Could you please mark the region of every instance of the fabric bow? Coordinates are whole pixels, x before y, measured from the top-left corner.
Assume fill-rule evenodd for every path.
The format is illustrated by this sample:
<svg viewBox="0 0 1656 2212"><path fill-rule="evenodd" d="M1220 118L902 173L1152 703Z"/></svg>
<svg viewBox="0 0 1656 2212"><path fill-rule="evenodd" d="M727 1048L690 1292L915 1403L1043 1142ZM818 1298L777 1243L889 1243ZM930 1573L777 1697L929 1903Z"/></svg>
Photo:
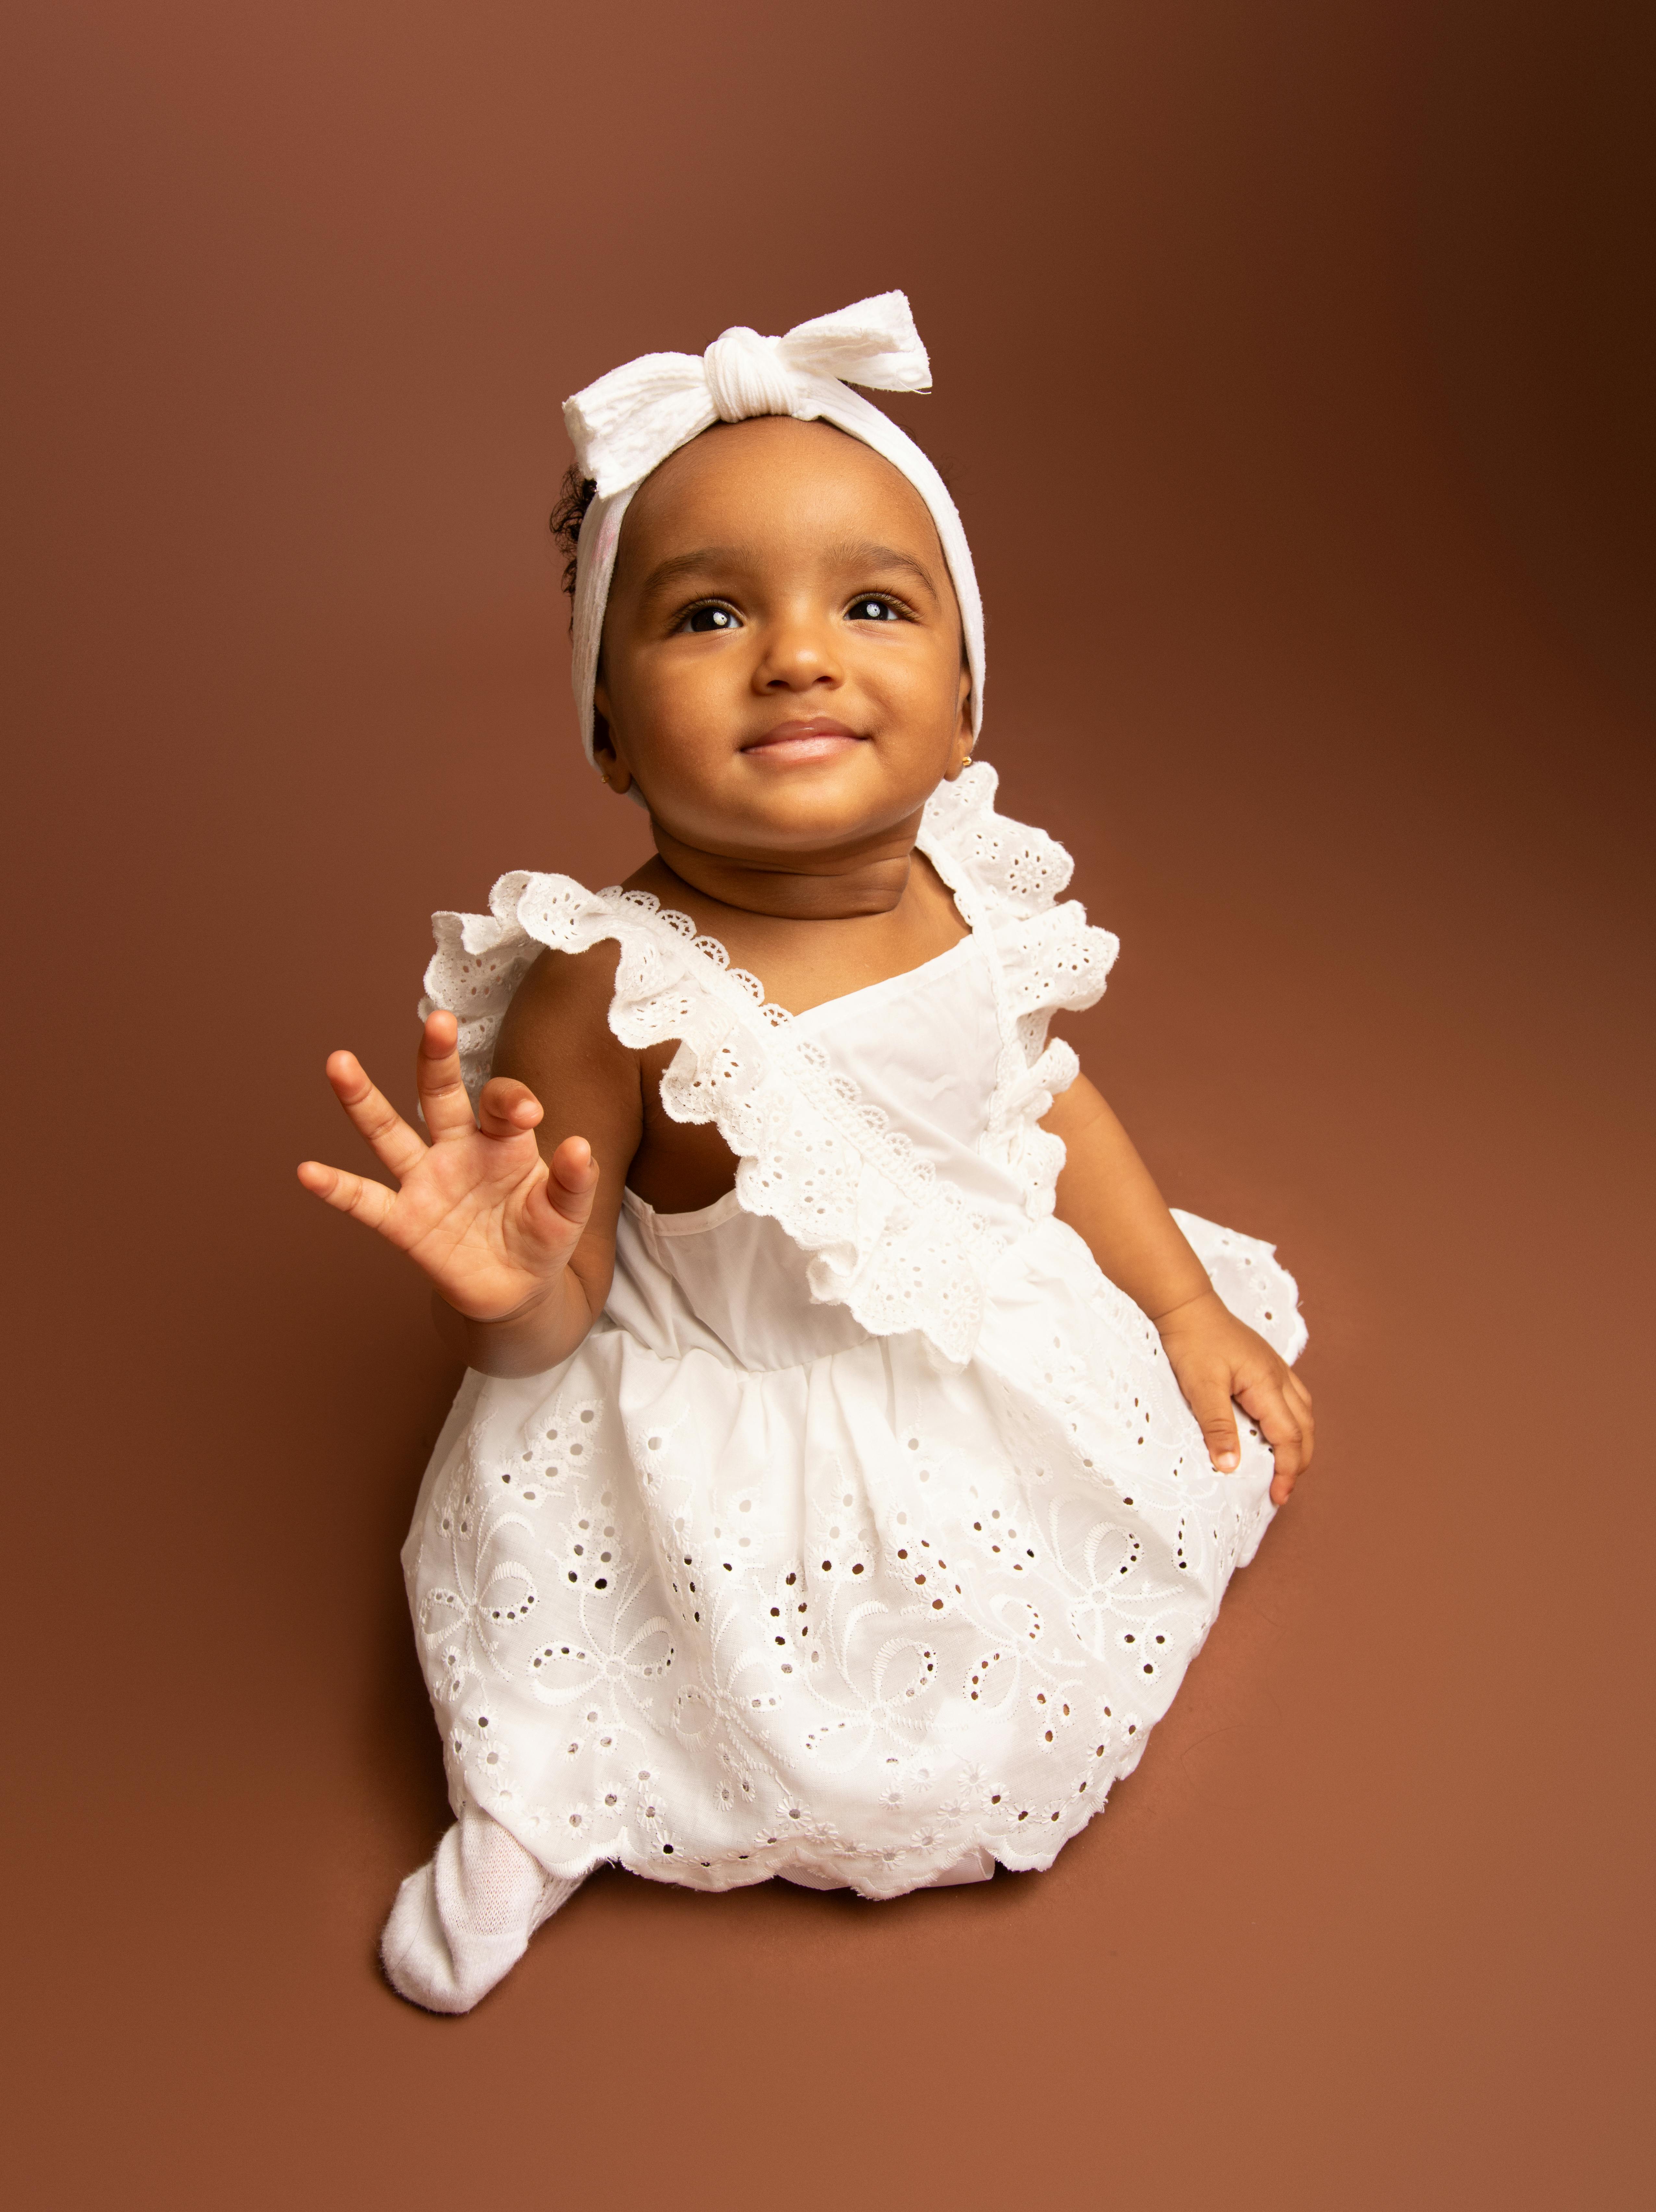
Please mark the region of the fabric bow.
<svg viewBox="0 0 1656 2212"><path fill-rule="evenodd" d="M596 482L598 497L608 498L639 483L678 447L718 421L736 422L759 416L789 415L809 420L821 413L823 383L915 392L931 390L930 364L904 293L893 290L799 325L780 337L765 337L744 325L726 330L701 356L678 353L648 354L609 373L565 403L564 416L579 469Z"/></svg>

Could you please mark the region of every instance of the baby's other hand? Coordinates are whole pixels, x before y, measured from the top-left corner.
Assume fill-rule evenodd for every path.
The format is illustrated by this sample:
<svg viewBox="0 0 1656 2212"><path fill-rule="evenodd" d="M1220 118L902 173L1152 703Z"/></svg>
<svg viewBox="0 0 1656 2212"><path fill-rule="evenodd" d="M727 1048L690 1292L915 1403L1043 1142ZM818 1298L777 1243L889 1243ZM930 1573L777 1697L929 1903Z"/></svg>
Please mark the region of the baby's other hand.
<svg viewBox="0 0 1656 2212"><path fill-rule="evenodd" d="M300 1183L325 1203L371 1227L416 1261L450 1305L466 1320L486 1324L515 1320L556 1290L591 1215L599 1172L585 1139L567 1138L547 1163L541 1158L535 1132L543 1115L538 1101L525 1084L499 1078L486 1085L475 1117L461 1078L454 1017L440 1010L427 1018L416 1062L416 1082L430 1143L402 1120L349 1052L335 1053L327 1062L327 1077L347 1115L400 1185L395 1193L374 1181L311 1160L299 1169Z"/></svg>
<svg viewBox="0 0 1656 2212"><path fill-rule="evenodd" d="M1240 1442L1234 1407L1238 1405L1256 1425L1273 1453L1275 1470L1270 1493L1274 1504L1283 1504L1313 1458L1313 1421L1311 1394L1294 1370L1256 1333L1234 1316L1212 1291L1173 1308L1156 1321L1169 1363L1202 1431L1213 1467L1222 1473L1232 1473L1240 1463Z"/></svg>

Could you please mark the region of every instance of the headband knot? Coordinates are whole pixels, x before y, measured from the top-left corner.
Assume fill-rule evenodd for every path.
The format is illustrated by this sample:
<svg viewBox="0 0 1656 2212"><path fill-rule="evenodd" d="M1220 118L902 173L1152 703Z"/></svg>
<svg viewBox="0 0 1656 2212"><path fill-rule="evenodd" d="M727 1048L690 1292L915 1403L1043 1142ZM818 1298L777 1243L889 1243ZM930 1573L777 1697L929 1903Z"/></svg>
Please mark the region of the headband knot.
<svg viewBox="0 0 1656 2212"><path fill-rule="evenodd" d="M767 337L743 325L725 331L701 356L671 353L647 355L609 373L565 403L565 419L581 472L595 480L599 497L606 499L638 483L674 451L714 422L779 414L813 419L852 384L878 390L929 391L931 368L904 294L892 291L798 325L780 337Z"/></svg>
<svg viewBox="0 0 1656 2212"><path fill-rule="evenodd" d="M705 351L702 364L713 406L720 422L733 422L762 416L792 415L799 392L798 381L779 359L780 340L763 337L748 326L736 326L722 333Z"/></svg>

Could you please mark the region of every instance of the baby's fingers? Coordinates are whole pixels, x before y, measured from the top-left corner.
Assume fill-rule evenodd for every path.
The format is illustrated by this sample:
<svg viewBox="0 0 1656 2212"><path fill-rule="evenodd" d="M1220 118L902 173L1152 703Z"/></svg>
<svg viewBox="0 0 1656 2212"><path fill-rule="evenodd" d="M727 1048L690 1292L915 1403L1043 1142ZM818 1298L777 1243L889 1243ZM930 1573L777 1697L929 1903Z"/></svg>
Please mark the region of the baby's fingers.
<svg viewBox="0 0 1656 2212"><path fill-rule="evenodd" d="M1240 1462L1239 1437L1229 1389L1229 1374L1225 1372L1187 1386L1188 1401L1201 1429L1212 1465L1221 1473L1233 1473Z"/></svg>
<svg viewBox="0 0 1656 2212"><path fill-rule="evenodd" d="M527 1133L537 1127L543 1116L540 1103L528 1086L515 1079L496 1077L486 1085L478 1101L477 1125L485 1136L500 1139Z"/></svg>
<svg viewBox="0 0 1656 2212"><path fill-rule="evenodd" d="M1274 1474L1270 1492L1273 1504L1285 1503L1310 1458L1309 1413L1308 1401L1302 1407L1281 1382L1274 1379L1253 1383L1240 1394L1238 1401L1258 1425L1274 1457Z"/></svg>
<svg viewBox="0 0 1656 2212"><path fill-rule="evenodd" d="M1301 1437L1301 1451L1300 1472L1303 1473L1311 1462L1314 1449L1314 1416L1311 1394L1296 1374L1290 1371L1286 1379L1284 1387L1287 1399L1299 1422Z"/></svg>
<svg viewBox="0 0 1656 2212"><path fill-rule="evenodd" d="M458 1022L449 1011L439 1008L426 1018L416 1057L416 1086L422 1114L434 1144L470 1137L477 1127L464 1084L458 1046Z"/></svg>
<svg viewBox="0 0 1656 2212"><path fill-rule="evenodd" d="M428 1149L416 1133L406 1123L370 1080L357 1058L347 1050L331 1054L325 1066L329 1082L359 1133L369 1143L381 1164L401 1181L405 1180Z"/></svg>
<svg viewBox="0 0 1656 2212"><path fill-rule="evenodd" d="M315 1161L306 1161L297 1170L301 1186L334 1209L342 1212L377 1231L382 1228L394 1208L394 1194L381 1185L349 1171L340 1170Z"/></svg>
<svg viewBox="0 0 1656 2212"><path fill-rule="evenodd" d="M532 1224L549 1241L568 1243L572 1229L578 1236L585 1227L591 1215L599 1181L599 1169L586 1139L570 1136L559 1146L549 1164L549 1171L534 1193L531 1203L539 1217Z"/></svg>

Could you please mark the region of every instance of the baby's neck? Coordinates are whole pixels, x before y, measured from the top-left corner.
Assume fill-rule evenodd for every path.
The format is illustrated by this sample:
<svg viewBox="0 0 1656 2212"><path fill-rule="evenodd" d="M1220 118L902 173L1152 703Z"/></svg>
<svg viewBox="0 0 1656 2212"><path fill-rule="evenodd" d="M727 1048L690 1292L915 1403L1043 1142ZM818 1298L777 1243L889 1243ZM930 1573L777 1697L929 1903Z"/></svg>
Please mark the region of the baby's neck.
<svg viewBox="0 0 1656 2212"><path fill-rule="evenodd" d="M654 836L660 860L673 875L707 897L741 911L788 920L818 921L848 919L891 913L901 903L909 880L919 818L861 842L825 851L788 854L721 854L682 843L658 823Z"/></svg>

